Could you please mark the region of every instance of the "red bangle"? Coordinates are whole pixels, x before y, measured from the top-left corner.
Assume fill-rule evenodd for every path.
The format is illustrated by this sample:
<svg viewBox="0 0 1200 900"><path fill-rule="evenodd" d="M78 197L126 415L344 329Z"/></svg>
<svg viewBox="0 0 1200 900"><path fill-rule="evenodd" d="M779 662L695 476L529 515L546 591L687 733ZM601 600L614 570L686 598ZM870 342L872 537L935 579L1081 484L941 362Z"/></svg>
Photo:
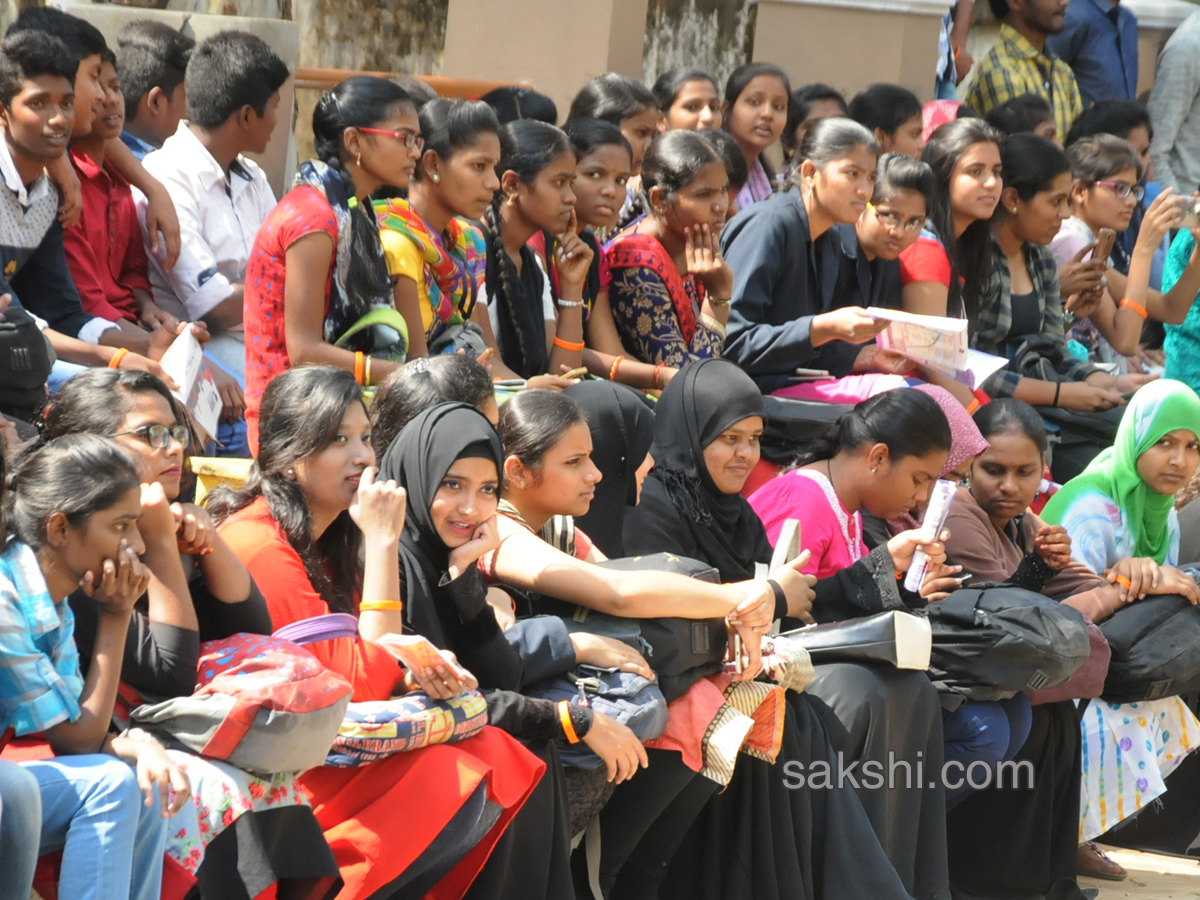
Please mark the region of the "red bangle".
<svg viewBox="0 0 1200 900"><path fill-rule="evenodd" d="M627 358L623 355L619 355L614 361L610 369L609 378L611 382L616 380L620 364Z"/></svg>
<svg viewBox="0 0 1200 900"><path fill-rule="evenodd" d="M657 390L659 389L659 375L662 369L665 368L666 363L660 363L654 368L652 383L652 389Z"/></svg>
<svg viewBox="0 0 1200 900"><path fill-rule="evenodd" d="M579 743L580 739L576 733L570 718L570 708L568 700L562 700L558 702L558 709L564 733L570 745Z"/></svg>
<svg viewBox="0 0 1200 900"><path fill-rule="evenodd" d="M980 407L985 406L991 402L991 398L982 390L977 388L972 391L973 396L978 403Z"/></svg>
<svg viewBox="0 0 1200 900"><path fill-rule="evenodd" d="M121 347L117 350L107 363L108 367L112 369L118 369L121 361L130 352L128 348Z"/></svg>
<svg viewBox="0 0 1200 900"><path fill-rule="evenodd" d="M1136 302L1129 298L1125 298L1120 301L1120 306L1131 309L1139 315L1144 320L1148 319L1148 313L1146 309Z"/></svg>

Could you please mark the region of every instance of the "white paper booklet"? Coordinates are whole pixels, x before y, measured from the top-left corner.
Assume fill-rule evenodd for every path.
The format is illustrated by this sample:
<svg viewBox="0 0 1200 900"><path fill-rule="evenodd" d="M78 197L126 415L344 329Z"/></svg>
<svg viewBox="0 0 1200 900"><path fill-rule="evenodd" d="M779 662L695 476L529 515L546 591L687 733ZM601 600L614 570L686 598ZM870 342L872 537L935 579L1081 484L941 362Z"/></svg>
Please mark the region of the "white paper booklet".
<svg viewBox="0 0 1200 900"><path fill-rule="evenodd" d="M168 375L179 385L179 389L172 392L184 405L195 421L207 434L209 438L215 438L222 406L222 401L208 365L203 358L202 347L189 328L185 328L169 347L159 362Z"/></svg>
<svg viewBox="0 0 1200 900"><path fill-rule="evenodd" d="M876 337L877 344L884 349L891 350L946 374L974 389L980 386L986 378L1007 365L1006 359L968 348L968 323L963 319L913 314L901 311L872 307L865 311L875 319L889 321L888 327Z"/></svg>

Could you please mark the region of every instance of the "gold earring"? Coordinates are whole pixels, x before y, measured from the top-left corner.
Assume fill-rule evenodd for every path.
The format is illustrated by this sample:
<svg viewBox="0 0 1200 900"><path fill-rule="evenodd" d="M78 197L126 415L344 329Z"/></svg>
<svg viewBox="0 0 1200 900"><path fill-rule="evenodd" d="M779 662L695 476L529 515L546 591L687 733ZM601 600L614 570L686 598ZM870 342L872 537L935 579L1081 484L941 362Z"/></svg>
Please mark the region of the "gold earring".
<svg viewBox="0 0 1200 900"><path fill-rule="evenodd" d="M356 154L356 165L361 167L361 153Z"/></svg>

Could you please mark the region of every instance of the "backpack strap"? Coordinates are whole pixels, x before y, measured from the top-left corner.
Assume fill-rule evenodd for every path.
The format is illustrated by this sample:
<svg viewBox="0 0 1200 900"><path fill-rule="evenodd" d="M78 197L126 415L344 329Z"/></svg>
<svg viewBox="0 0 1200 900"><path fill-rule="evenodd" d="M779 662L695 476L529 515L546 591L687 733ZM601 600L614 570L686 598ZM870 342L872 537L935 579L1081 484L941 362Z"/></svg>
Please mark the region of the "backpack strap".
<svg viewBox="0 0 1200 900"><path fill-rule="evenodd" d="M348 637L356 637L358 633L358 621L355 616L345 613L332 613L296 621L273 632L274 637L300 645L304 645L320 641Z"/></svg>
<svg viewBox="0 0 1200 900"><path fill-rule="evenodd" d="M409 340L407 323L403 316L394 307L388 306L374 307L350 326L335 342L335 346L342 347L355 335L364 330L379 325L383 325L391 328L401 335L404 345L408 346Z"/></svg>

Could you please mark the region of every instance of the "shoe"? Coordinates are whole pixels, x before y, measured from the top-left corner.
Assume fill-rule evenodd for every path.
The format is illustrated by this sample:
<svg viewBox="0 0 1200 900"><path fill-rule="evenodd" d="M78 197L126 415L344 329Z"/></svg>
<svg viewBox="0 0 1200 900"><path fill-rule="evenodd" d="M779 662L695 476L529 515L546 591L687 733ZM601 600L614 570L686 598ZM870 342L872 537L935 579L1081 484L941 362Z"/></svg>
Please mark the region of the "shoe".
<svg viewBox="0 0 1200 900"><path fill-rule="evenodd" d="M1128 876L1128 872L1119 864L1105 855L1105 854L1095 842L1085 842L1079 846L1077 860L1077 872L1081 876L1113 881L1125 880Z"/></svg>

